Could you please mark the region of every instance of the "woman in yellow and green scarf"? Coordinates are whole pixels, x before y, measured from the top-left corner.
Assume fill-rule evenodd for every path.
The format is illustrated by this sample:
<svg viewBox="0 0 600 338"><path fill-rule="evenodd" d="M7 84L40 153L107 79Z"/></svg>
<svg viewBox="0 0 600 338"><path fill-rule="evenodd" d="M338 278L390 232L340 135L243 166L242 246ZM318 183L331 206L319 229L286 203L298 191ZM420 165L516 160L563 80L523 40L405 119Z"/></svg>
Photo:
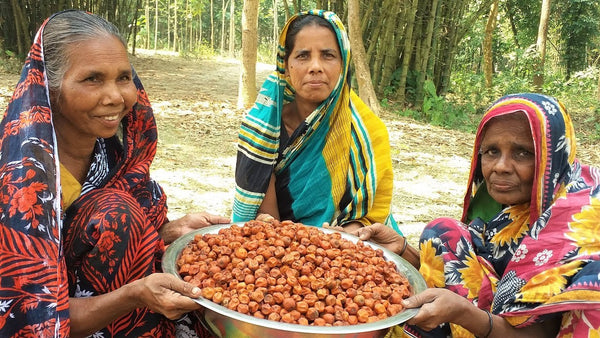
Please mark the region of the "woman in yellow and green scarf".
<svg viewBox="0 0 600 338"><path fill-rule="evenodd" d="M385 223L400 232L390 214L393 178L388 134L385 126L351 89L349 83L350 52L347 34L339 18L331 12L313 10L293 16L285 26L280 37L276 71L266 80L253 107L243 122L240 130L236 170L236 193L233 208L233 221L253 220L259 214L265 213L282 220L291 220L317 226L327 223L333 226L344 226L346 231L377 223Z"/></svg>

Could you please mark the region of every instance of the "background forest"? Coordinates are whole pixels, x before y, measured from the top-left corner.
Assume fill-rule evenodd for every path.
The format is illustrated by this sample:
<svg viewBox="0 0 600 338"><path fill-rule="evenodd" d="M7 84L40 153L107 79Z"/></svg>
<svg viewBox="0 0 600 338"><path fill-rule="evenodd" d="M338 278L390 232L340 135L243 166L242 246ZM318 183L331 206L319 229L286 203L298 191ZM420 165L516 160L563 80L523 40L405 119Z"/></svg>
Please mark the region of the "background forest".
<svg viewBox="0 0 600 338"><path fill-rule="evenodd" d="M8 71L18 71L38 27L51 13L68 8L84 9L103 16L118 26L130 45L133 54L139 49L176 52L184 58L203 58L220 55L272 64L278 33L289 16L301 10L320 8L335 11L348 25L355 25L361 34L357 37L351 35L355 59L368 66L355 72L355 86L362 96L367 94L367 88L358 81L365 73L371 80L372 92L377 98L372 105L380 105L384 110L443 127L472 131L480 113L496 98L508 93L536 91L559 97L575 115L576 127L584 141L596 141L600 136L600 2L596 0L370 0L148 0L0 0L0 65ZM243 41L244 32L257 33L249 43ZM364 48L361 54L356 41L361 41Z"/></svg>

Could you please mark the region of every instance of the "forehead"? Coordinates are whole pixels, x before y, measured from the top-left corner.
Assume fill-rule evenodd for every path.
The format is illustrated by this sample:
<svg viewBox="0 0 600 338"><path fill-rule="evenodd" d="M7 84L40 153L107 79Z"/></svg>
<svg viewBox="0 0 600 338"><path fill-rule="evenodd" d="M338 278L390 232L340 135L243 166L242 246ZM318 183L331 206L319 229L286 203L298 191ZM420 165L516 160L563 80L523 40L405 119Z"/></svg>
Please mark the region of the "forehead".
<svg viewBox="0 0 600 338"><path fill-rule="evenodd" d="M303 49L309 47L319 47L334 48L337 50L339 50L336 37L334 33L328 28L315 24L311 24L303 27L296 35L295 40L294 49Z"/></svg>
<svg viewBox="0 0 600 338"><path fill-rule="evenodd" d="M482 142L494 138L503 138L507 136L523 141L533 143L529 122L526 116L522 111L509 114L501 115L492 118L484 125L482 132Z"/></svg>
<svg viewBox="0 0 600 338"><path fill-rule="evenodd" d="M89 66L98 65L104 63L108 64L129 63L127 52L120 39L111 35L103 35L96 38L81 41L68 45L68 59L70 66Z"/></svg>

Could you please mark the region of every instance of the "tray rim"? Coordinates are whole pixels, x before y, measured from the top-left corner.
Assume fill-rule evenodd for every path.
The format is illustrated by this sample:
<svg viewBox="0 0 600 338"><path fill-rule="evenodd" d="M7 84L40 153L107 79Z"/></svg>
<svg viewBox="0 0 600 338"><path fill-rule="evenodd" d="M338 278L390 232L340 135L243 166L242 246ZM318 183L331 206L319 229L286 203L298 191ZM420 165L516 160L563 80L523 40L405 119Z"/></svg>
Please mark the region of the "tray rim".
<svg viewBox="0 0 600 338"><path fill-rule="evenodd" d="M301 333L326 334L338 334L367 332L388 329L396 325L401 324L413 317L417 314L419 308L405 309L397 315L370 323L341 326L315 326L287 323L258 318L235 311L222 306L200 296L193 300L204 307L221 315L250 324L278 330L283 330ZM190 232L173 241L166 249L162 259L163 272L172 274L181 279L176 266L176 261L184 247L198 234L209 234L216 233L220 230L235 225L242 226L247 222L235 222L226 224L219 224L201 228ZM399 271L407 277L415 295L427 289L426 283L421 274L408 261L384 247L369 241L362 242L376 249L381 249L386 259L391 260L395 263ZM316 227L326 233L332 233L339 232L344 239L348 239L355 243L359 240L356 236L347 233L326 228Z"/></svg>

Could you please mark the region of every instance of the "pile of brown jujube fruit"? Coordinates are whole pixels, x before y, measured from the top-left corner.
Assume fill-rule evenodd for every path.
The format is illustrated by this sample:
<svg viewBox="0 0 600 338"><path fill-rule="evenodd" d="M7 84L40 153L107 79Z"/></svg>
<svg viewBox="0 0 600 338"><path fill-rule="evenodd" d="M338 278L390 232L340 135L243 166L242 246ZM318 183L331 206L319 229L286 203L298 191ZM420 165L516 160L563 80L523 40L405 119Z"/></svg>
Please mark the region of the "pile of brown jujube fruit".
<svg viewBox="0 0 600 338"><path fill-rule="evenodd" d="M373 322L395 315L403 310L401 301L411 295L411 287L406 277L399 273L394 263L385 259L382 250L373 248L359 240L355 243L343 238L340 233L325 233L317 228L287 221L270 223L258 221L250 221L241 226L235 224L219 230L218 234L197 234L182 251L176 264L183 279L201 288L203 297L230 309L259 318L295 324L324 326L349 325Z"/></svg>

